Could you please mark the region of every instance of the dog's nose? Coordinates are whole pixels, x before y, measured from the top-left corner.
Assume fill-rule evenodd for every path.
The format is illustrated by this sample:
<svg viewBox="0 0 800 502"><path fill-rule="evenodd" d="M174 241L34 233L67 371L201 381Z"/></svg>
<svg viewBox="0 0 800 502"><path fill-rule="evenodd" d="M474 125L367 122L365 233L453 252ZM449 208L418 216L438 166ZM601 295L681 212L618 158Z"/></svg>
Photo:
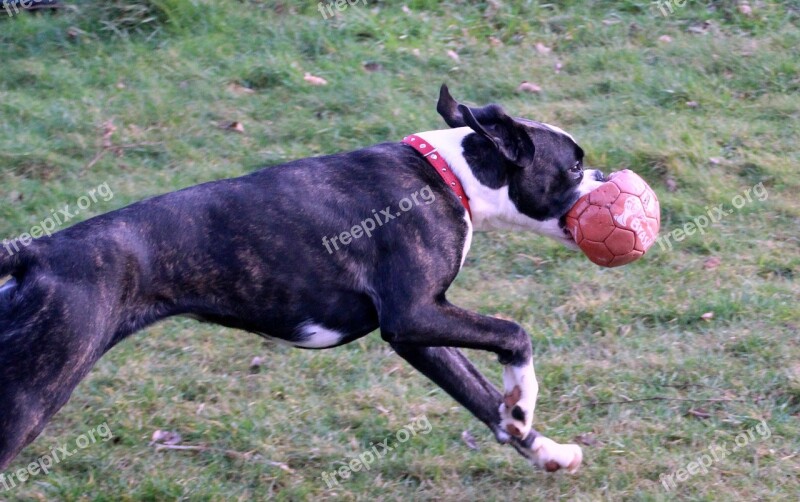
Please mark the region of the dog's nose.
<svg viewBox="0 0 800 502"><path fill-rule="evenodd" d="M605 181L605 177L603 172L599 169L594 171L594 174L596 181L601 181L601 182Z"/></svg>

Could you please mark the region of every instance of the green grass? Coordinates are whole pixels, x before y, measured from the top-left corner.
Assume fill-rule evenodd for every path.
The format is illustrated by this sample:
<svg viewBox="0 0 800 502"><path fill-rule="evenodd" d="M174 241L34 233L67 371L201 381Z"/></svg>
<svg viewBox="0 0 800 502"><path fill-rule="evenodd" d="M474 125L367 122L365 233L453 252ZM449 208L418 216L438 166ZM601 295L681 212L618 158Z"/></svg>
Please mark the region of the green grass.
<svg viewBox="0 0 800 502"><path fill-rule="evenodd" d="M646 1L557 2L374 1L349 7L334 19L323 20L314 2L228 2L174 0L158 2L80 2L56 15L0 17L0 237L14 237L105 181L115 198L92 205L80 218L118 208L144 197L302 157L356 148L444 125L434 110L439 85L446 81L457 98L476 104L498 102L517 115L557 124L574 133L588 154L588 163L608 171L631 167L649 180L661 199L665 235L762 182L769 196L744 205L707 230L621 269L605 270L541 237L508 233L477 234L466 266L449 294L461 306L518 320L532 335L541 390L535 426L560 442L588 433L597 441L584 448L585 466L577 477L533 471L511 448L496 445L478 421L392 353L376 333L349 346L317 352L288 349L240 332L173 319L131 337L103 359L37 441L20 455L8 473L107 421L116 439L93 445L1 497L11 500L318 500L795 500L800 489L800 308L798 223L800 86L800 9L795 2L752 2L753 16L741 15L735 1L689 2L665 18ZM424 414L433 427L334 489L328 489L321 477ZM714 444L727 444L764 419L772 437L760 438L666 493L658 476L684 468ZM180 432L184 445L209 447L209 452L157 451L147 443L156 429ZM470 351L470 357L499 385L500 366L487 354ZM102 156L104 124L113 121L112 148ZM543 87L539 95L515 92L523 79ZM302 80L305 71L327 79L329 85L315 88ZM480 450L469 450L460 437L466 429L476 438ZM244 134L228 132L218 125L241 121ZM266 358L260 373L248 370L254 355ZM226 456L222 451L253 452L248 458ZM537 41L553 49L547 55L535 51ZM705 34L695 33L705 20L711 22Z"/></svg>

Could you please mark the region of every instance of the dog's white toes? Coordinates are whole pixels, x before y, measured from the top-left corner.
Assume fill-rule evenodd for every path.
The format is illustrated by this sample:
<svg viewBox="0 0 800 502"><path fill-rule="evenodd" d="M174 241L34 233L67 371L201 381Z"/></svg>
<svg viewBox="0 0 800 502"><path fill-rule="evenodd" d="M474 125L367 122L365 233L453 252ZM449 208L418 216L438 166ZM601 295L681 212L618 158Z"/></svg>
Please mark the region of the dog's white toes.
<svg viewBox="0 0 800 502"><path fill-rule="evenodd" d="M578 471L582 462L582 450L577 444L559 444L546 437L540 436L534 440L531 448L534 454L534 463L539 467L549 472L553 472L561 469L565 469L570 473L574 473Z"/></svg>

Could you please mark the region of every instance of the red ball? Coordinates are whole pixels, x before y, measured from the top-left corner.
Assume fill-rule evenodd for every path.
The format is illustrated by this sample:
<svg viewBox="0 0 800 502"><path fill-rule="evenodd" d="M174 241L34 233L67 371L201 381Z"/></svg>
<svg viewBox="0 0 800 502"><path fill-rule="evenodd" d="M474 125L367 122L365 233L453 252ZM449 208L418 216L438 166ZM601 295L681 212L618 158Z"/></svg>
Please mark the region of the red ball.
<svg viewBox="0 0 800 502"><path fill-rule="evenodd" d="M660 206L656 195L643 179L628 169L610 174L607 181L596 189L580 198L566 215L566 226L575 241L588 258L596 264L607 267L621 266L640 258L655 242L660 226Z"/></svg>

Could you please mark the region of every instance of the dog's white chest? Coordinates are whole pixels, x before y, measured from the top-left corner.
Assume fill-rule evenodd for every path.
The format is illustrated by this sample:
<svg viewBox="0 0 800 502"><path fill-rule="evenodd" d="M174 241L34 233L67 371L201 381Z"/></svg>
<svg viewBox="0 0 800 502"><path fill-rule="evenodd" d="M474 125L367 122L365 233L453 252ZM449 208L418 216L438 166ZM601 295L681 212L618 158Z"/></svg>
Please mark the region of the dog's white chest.
<svg viewBox="0 0 800 502"><path fill-rule="evenodd" d="M322 325L311 323L306 323L299 328L302 338L299 340L291 342L294 346L306 348L324 348L336 345L344 339L345 335L337 331L326 328Z"/></svg>

